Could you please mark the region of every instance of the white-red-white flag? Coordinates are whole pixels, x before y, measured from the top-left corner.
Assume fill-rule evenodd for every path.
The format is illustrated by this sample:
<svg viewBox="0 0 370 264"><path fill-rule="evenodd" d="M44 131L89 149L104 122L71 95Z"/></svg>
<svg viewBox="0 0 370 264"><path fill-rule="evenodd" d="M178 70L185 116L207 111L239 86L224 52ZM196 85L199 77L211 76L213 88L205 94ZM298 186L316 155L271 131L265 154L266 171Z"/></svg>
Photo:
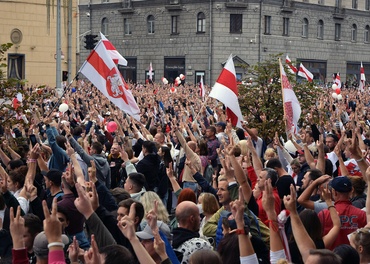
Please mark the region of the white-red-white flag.
<svg viewBox="0 0 370 264"><path fill-rule="evenodd" d="M361 61L360 74L359 88L362 92L364 91L365 83L366 80L364 68L362 63Z"/></svg>
<svg viewBox="0 0 370 264"><path fill-rule="evenodd" d="M298 73L298 75L302 77L307 79L310 82L312 82L313 78L313 74L305 68L303 64L301 63L300 62L300 67Z"/></svg>
<svg viewBox="0 0 370 264"><path fill-rule="evenodd" d="M338 86L336 87L341 88L341 83L339 71L336 76L335 82L334 83Z"/></svg>
<svg viewBox="0 0 370 264"><path fill-rule="evenodd" d="M100 32L101 38L106 49L115 64L119 64L125 66L128 64L126 59L119 53L111 42Z"/></svg>
<svg viewBox="0 0 370 264"><path fill-rule="evenodd" d="M152 62L150 62L149 69L149 80L152 81L153 75L153 71Z"/></svg>
<svg viewBox="0 0 370 264"><path fill-rule="evenodd" d="M284 116L286 117L287 123L287 128L288 132L291 132L296 133L298 129L298 128L297 124L301 114L301 109L300 104L296 96L288 79L283 66L280 59L279 60L281 75L281 83L283 96L284 110Z"/></svg>
<svg viewBox="0 0 370 264"><path fill-rule="evenodd" d="M140 118L140 110L131 92L124 81L123 78L116 65L113 61L108 50L107 50L103 40L100 40L92 51L87 59L81 67L79 71L87 78L113 103L122 110L133 117L138 121Z"/></svg>
<svg viewBox="0 0 370 264"><path fill-rule="evenodd" d="M200 81L199 85L200 91L200 95L204 101L206 91L205 88L203 81L203 77L202 75Z"/></svg>
<svg viewBox="0 0 370 264"><path fill-rule="evenodd" d="M216 99L224 104L226 107L227 118L231 121L232 125L242 128L242 121L243 119L238 100L238 89L237 85L235 69L232 56L231 54L217 80L210 93L209 96Z"/></svg>
<svg viewBox="0 0 370 264"><path fill-rule="evenodd" d="M285 61L288 66L289 66L289 70L292 74L296 74L298 71L298 70L292 63L289 57L287 56L289 55L286 55L286 59Z"/></svg>

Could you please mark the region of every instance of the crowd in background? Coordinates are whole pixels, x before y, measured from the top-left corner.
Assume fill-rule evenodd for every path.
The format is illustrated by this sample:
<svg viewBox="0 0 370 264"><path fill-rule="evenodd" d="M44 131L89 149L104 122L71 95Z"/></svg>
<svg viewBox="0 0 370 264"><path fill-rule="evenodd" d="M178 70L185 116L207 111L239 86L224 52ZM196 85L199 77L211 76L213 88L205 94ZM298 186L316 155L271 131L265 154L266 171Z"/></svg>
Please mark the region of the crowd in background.
<svg viewBox="0 0 370 264"><path fill-rule="evenodd" d="M368 263L370 259L370 201L366 196L370 174L370 97L368 91L363 92L353 89L342 90L343 100L332 99L332 91L323 88L321 98L309 109L303 109L298 134L288 134L284 143L278 133L262 139L257 129L248 126L251 116L246 115L242 128L233 127L228 121L224 106L210 98L203 99L198 95L199 87L186 84L173 90L158 84L132 86L131 90L141 111L140 120L136 120L117 108L87 81L79 81L74 89L66 91L62 98L48 95L51 90L26 87L24 92L29 95L37 93L38 97L25 112L2 109L16 121L11 126L6 123L1 126L0 169L0 216L2 228L0 232L0 249L1 263L210 263ZM59 112L59 103L68 105L68 111Z"/></svg>

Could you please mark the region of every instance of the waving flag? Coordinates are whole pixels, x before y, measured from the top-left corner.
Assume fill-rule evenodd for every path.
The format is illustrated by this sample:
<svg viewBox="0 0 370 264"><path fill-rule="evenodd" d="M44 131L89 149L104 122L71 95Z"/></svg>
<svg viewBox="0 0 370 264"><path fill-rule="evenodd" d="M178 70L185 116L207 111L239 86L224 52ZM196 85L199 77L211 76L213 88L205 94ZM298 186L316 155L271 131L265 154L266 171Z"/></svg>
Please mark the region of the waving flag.
<svg viewBox="0 0 370 264"><path fill-rule="evenodd" d="M214 98L223 103L226 107L227 118L231 120L232 125L242 128L242 122L243 118L238 101L238 89L236 79L236 74L232 56L231 54L209 95L210 97Z"/></svg>
<svg viewBox="0 0 370 264"><path fill-rule="evenodd" d="M341 88L341 83L340 76L339 72L338 72L335 79L334 83L339 87L337 88Z"/></svg>
<svg viewBox="0 0 370 264"><path fill-rule="evenodd" d="M364 68L362 63L361 61L360 74L360 78L359 87L360 91L364 91L365 83L366 80Z"/></svg>
<svg viewBox="0 0 370 264"><path fill-rule="evenodd" d="M206 93L203 81L203 77L202 75L200 81L199 85L200 91L200 95L204 101L205 95L205 91Z"/></svg>
<svg viewBox="0 0 370 264"><path fill-rule="evenodd" d="M140 110L130 90L128 90L124 81L116 65L111 57L111 53L107 50L103 40L100 40L81 67L79 71L95 85L109 100L122 110L133 117L138 121L140 118Z"/></svg>
<svg viewBox="0 0 370 264"><path fill-rule="evenodd" d="M108 53L113 60L115 64L119 64L125 66L127 66L127 60L119 53L111 42L101 33L100 32L101 38L101 39Z"/></svg>
<svg viewBox="0 0 370 264"><path fill-rule="evenodd" d="M302 63L300 63L300 66L298 74L300 76L307 79L310 82L312 82L313 78L313 74L304 67Z"/></svg>
<svg viewBox="0 0 370 264"><path fill-rule="evenodd" d="M289 66L289 70L292 74L296 74L298 71L298 70L292 63L289 57L287 56L289 55L286 55L286 59L285 61L288 66Z"/></svg>
<svg viewBox="0 0 370 264"><path fill-rule="evenodd" d="M280 58L279 60L281 76L281 83L283 96L284 110L284 116L286 117L287 121L287 128L288 132L291 132L296 133L298 128L297 124L301 114L301 109L300 104L294 92L283 67Z"/></svg>

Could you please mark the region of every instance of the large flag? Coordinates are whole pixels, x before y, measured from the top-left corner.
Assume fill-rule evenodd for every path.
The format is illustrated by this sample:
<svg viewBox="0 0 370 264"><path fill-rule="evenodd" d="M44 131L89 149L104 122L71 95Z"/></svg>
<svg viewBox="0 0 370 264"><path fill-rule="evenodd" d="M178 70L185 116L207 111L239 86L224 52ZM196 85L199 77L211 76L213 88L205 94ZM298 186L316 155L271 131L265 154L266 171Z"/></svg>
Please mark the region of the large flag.
<svg viewBox="0 0 370 264"><path fill-rule="evenodd" d="M119 53L111 42L100 32L101 38L106 49L110 56L113 60L115 64L119 64L125 66L127 66L127 60Z"/></svg>
<svg viewBox="0 0 370 264"><path fill-rule="evenodd" d="M235 69L232 56L231 54L217 80L210 93L209 96L216 99L221 102L225 105L226 109L227 118L231 121L232 125L242 128L242 122L243 118L238 101L238 89L237 85Z"/></svg>
<svg viewBox="0 0 370 264"><path fill-rule="evenodd" d="M149 80L152 81L153 73L152 62L150 62L149 69Z"/></svg>
<svg viewBox="0 0 370 264"><path fill-rule="evenodd" d="M313 74L305 68L303 64L301 63L300 62L300 67L298 73L298 75L302 77L307 79L310 82L312 82L313 78Z"/></svg>
<svg viewBox="0 0 370 264"><path fill-rule="evenodd" d="M300 104L294 92L283 67L280 58L279 60L281 76L281 81L283 97L284 109L284 116L286 117L287 123L287 128L288 132L291 132L296 133L298 128L297 124L301 114L301 109Z"/></svg>
<svg viewBox="0 0 370 264"><path fill-rule="evenodd" d="M203 81L203 77L202 75L200 81L199 85L200 91L200 95L204 101L205 95L205 91L206 93Z"/></svg>
<svg viewBox="0 0 370 264"><path fill-rule="evenodd" d="M360 72L360 76L359 87L360 91L364 91L365 83L366 80L364 68L362 62L361 63Z"/></svg>
<svg viewBox="0 0 370 264"><path fill-rule="evenodd" d="M130 90L128 90L122 77L116 65L112 59L108 50L107 50L103 40L100 40L85 62L81 67L79 71L95 85L109 100L122 110L133 117L138 121L140 118L140 110Z"/></svg>
<svg viewBox="0 0 370 264"><path fill-rule="evenodd" d="M298 70L292 63L289 57L287 56L289 55L286 55L286 59L285 61L288 66L289 66L289 70L292 74L296 74L298 71Z"/></svg>
<svg viewBox="0 0 370 264"><path fill-rule="evenodd" d="M339 72L338 72L335 79L334 83L336 84L338 88L341 88L341 83L340 76Z"/></svg>

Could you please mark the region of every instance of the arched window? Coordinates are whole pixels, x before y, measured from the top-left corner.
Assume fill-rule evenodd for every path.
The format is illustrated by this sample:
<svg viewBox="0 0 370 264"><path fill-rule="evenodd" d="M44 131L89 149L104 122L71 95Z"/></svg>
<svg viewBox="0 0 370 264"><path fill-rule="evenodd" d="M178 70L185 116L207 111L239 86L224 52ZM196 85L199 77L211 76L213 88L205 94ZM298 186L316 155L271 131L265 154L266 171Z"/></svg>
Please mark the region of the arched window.
<svg viewBox="0 0 370 264"><path fill-rule="evenodd" d="M198 13L197 18L197 32L199 33L203 33L205 32L206 22L206 17L204 13L203 12L199 12L201 13Z"/></svg>
<svg viewBox="0 0 370 264"><path fill-rule="evenodd" d="M319 39L323 39L324 35L324 24L323 20L319 20L317 26L317 38Z"/></svg>
<svg viewBox="0 0 370 264"><path fill-rule="evenodd" d="M365 43L369 43L369 40L370 26L368 25L365 26L364 37L364 41Z"/></svg>
<svg viewBox="0 0 370 264"><path fill-rule="evenodd" d="M108 32L109 26L109 21L106 17L102 19L101 26L101 31L104 35L108 36L109 34L109 30Z"/></svg>
<svg viewBox="0 0 370 264"><path fill-rule="evenodd" d="M351 34L351 41L356 42L357 40L357 25L355 24L352 25Z"/></svg>
<svg viewBox="0 0 370 264"><path fill-rule="evenodd" d="M307 18L305 18L303 19L302 28L302 37L303 37L307 38L308 36L308 27L309 23Z"/></svg>
<svg viewBox="0 0 370 264"><path fill-rule="evenodd" d="M153 15L149 15L147 18L147 23L148 33L150 34L154 34L155 30L155 19Z"/></svg>

